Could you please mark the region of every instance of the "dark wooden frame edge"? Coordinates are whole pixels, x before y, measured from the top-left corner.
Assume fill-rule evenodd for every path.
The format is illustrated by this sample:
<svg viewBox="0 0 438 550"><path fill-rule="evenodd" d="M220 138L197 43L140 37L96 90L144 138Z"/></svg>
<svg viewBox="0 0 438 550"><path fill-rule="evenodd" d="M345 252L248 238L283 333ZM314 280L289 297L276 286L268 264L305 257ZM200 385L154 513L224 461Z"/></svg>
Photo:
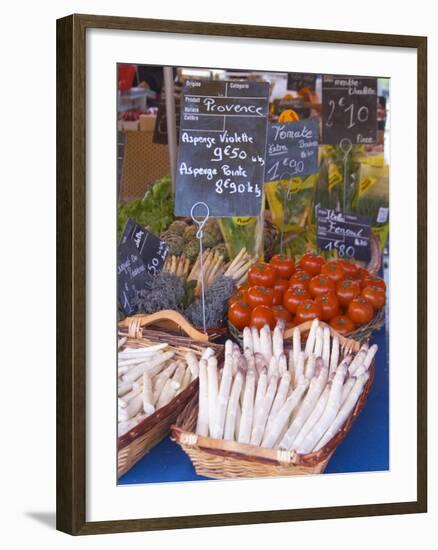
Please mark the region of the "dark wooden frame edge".
<svg viewBox="0 0 438 550"><path fill-rule="evenodd" d="M57 388L57 529L73 535L281 522L427 512L427 507L427 204L427 37L365 33L161 20L76 14L57 20ZM85 246L86 232L85 199L85 34L87 28L98 28L208 35L370 45L413 48L417 50L418 120L418 177L417 182L418 246L417 250L418 274L418 335L417 354L418 396L417 415L417 500L410 502L226 514L90 522L86 522L85 433L85 373Z"/></svg>

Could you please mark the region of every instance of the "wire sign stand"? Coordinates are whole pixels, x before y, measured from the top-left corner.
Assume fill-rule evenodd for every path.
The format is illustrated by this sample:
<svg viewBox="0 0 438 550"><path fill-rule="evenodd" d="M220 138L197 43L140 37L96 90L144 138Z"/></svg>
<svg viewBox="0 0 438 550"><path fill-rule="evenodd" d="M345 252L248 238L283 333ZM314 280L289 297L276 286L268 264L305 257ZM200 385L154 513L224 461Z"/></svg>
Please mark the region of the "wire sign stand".
<svg viewBox="0 0 438 550"><path fill-rule="evenodd" d="M203 319L203 330L206 334L206 324L205 301L204 278L203 253L203 230L206 223L210 215L210 211L208 205L204 202L196 202L192 207L190 213L191 218L198 227L196 237L199 241L200 266L201 288L202 317ZM196 215L195 210L200 208L205 210L205 214L203 216L200 214Z"/></svg>

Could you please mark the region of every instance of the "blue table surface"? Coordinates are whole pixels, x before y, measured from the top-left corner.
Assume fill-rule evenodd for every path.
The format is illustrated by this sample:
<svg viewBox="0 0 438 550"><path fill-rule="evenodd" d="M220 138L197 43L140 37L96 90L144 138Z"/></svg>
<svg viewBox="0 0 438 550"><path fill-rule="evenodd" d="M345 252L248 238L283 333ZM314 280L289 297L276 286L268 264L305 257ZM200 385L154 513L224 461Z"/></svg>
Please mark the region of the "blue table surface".
<svg viewBox="0 0 438 550"><path fill-rule="evenodd" d="M377 344L379 348L376 358L374 383L364 408L344 440L335 451L325 471L327 473L340 473L374 471L383 471L389 469L389 404L387 338L384 327L373 334L372 342ZM204 480L209 478L197 475L188 457L181 448L167 437L147 454L125 474L119 479L118 484L131 484Z"/></svg>

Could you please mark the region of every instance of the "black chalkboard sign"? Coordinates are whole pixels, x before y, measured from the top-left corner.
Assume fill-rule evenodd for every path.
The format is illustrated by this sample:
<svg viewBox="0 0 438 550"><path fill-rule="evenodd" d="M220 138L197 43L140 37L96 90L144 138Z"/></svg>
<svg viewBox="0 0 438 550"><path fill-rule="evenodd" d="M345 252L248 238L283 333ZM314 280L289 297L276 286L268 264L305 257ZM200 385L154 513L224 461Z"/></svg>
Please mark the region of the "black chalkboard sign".
<svg viewBox="0 0 438 550"><path fill-rule="evenodd" d="M122 234L118 249L118 266L117 270L119 302L126 315L130 315L136 312L132 301L137 291L145 288L146 283L150 280L152 276L160 272L162 268L169 249L167 243L145 229L130 218L126 224Z"/></svg>
<svg viewBox="0 0 438 550"><path fill-rule="evenodd" d="M266 158L265 181L273 181L308 175L317 171L318 167L318 121L315 117L307 120L294 122L282 123L270 123L268 129L268 141L266 153Z"/></svg>
<svg viewBox="0 0 438 550"><path fill-rule="evenodd" d="M352 258L366 262L370 261L371 220L369 217L350 214L339 211L319 207L317 210L317 243L321 250L326 251L337 250L339 257Z"/></svg>
<svg viewBox="0 0 438 550"><path fill-rule="evenodd" d="M269 83L240 81L233 82L188 80L183 90L181 105L181 118L179 154L177 165L175 211L176 216L188 216L194 203L201 201L207 203L211 216L257 216L261 211L265 157L269 88Z"/></svg>
<svg viewBox="0 0 438 550"><path fill-rule="evenodd" d="M309 88L311 91L315 92L316 84L317 74L313 73L299 73L294 72L288 73L287 84L287 89L297 91L305 87Z"/></svg>
<svg viewBox="0 0 438 550"><path fill-rule="evenodd" d="M377 134L377 78L328 75L323 75L322 86L322 103L323 109L322 142L326 144L339 144L343 138L348 138L353 144L371 144L376 142Z"/></svg>
<svg viewBox="0 0 438 550"><path fill-rule="evenodd" d="M160 102L158 108L155 124L153 138L153 143L160 144L168 144L167 125L166 104L164 87L160 96ZM176 120L177 140L179 136L180 118L180 98L182 87L180 84L175 83L174 93L175 109Z"/></svg>

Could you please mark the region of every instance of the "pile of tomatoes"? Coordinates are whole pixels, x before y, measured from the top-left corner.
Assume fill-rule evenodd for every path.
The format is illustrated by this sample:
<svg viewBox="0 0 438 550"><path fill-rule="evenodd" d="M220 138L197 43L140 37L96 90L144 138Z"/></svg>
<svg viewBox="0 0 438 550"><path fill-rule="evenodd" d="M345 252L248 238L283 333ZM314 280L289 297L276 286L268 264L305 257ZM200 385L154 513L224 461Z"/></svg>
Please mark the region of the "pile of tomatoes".
<svg viewBox="0 0 438 550"><path fill-rule="evenodd" d="M273 328L278 319L283 319L289 327L317 318L329 323L335 330L342 334L351 333L359 327L369 323L386 302L386 285L382 278L373 276L365 269L350 261L339 259L326 262L322 256L306 253L298 262L284 255L276 255L267 263L258 263L251 267L248 273L248 282L238 288L229 301L228 320L240 331L246 326L254 326L260 328L266 324Z"/></svg>

